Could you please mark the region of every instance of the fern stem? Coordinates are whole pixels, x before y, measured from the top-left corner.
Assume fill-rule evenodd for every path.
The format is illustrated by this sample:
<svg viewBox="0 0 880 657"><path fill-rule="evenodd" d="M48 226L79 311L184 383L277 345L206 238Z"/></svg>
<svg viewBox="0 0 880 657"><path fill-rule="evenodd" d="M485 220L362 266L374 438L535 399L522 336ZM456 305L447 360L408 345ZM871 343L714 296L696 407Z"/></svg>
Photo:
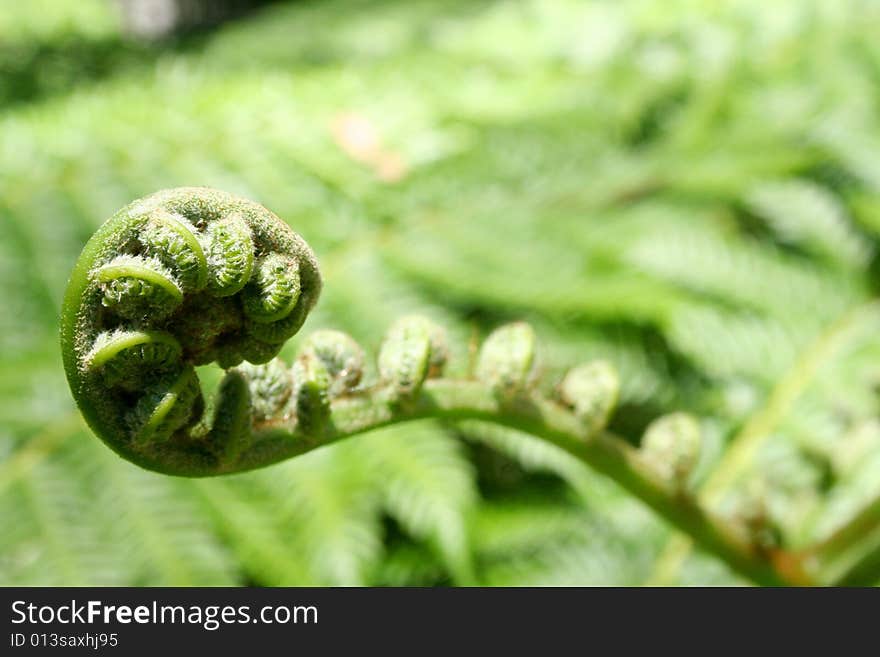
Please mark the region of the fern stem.
<svg viewBox="0 0 880 657"><path fill-rule="evenodd" d="M873 302L852 308L824 331L796 362L791 370L774 388L765 406L751 417L732 441L723 458L705 484L700 497L710 503L717 501L720 497L748 467L761 444L787 414L798 398L812 381L822 365L832 357L850 330L865 313L876 310L877 304Z"/></svg>
<svg viewBox="0 0 880 657"><path fill-rule="evenodd" d="M788 412L822 367L835 353L851 329L865 314L877 311L877 302L873 300L848 310L824 331L817 338L773 389L767 403L751 416L731 441L722 458L702 486L699 495L701 502L709 506L717 503L749 466L761 445ZM666 584L674 578L690 551L691 543L687 536L675 536L666 546L656 564L649 584Z"/></svg>
<svg viewBox="0 0 880 657"><path fill-rule="evenodd" d="M485 384L474 381L437 379L427 381L417 396L402 405L380 388L337 400L332 404L330 420L320 435L305 435L283 421L270 421L255 431L252 445L234 461L204 474L211 475L262 467L268 463L280 461L335 442L385 426L425 418L482 420L524 431L555 445L597 471L611 478L677 528L691 536L697 544L722 560L735 571L757 583L765 585L784 585L792 583L777 571L767 554L751 542L739 528L705 511L694 498L679 490L658 474L629 444L607 432L589 435L573 413L554 403L532 395L519 397L512 401L506 401Z"/></svg>
<svg viewBox="0 0 880 657"><path fill-rule="evenodd" d="M867 504L846 523L835 531L828 539L805 551L803 558L804 566L814 573L815 580L828 585L868 586L876 584L880 578L880 495Z"/></svg>

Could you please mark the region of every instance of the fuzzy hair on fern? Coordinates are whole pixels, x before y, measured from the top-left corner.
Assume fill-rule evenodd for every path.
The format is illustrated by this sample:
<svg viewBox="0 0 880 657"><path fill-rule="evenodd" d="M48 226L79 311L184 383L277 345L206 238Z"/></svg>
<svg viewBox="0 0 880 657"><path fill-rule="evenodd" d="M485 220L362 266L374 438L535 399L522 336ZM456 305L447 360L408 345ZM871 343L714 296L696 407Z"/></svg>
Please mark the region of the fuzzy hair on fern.
<svg viewBox="0 0 880 657"><path fill-rule="evenodd" d="M540 385L538 338L530 325L520 321L499 327L485 339L469 375L453 379L443 375L449 352L445 331L425 316L405 316L392 323L378 352L376 381L364 380L365 354L354 338L336 330L320 329L306 338L292 365L275 358L286 340L298 332L319 297L322 283L315 255L305 241L270 211L250 201L204 187L163 190L126 206L100 227L85 247L71 275L63 305L61 335L64 364L72 394L91 429L115 452L140 466L166 474L190 477L214 476L260 468L381 427L425 418L482 421L526 432L561 449L610 478L739 573L763 584L802 583L804 573L755 538L747 523L709 513L689 489L687 481L700 447L699 424L681 412L654 421L638 449L607 429L621 387L617 372L604 360L574 366L555 386ZM206 404L195 367L214 362L226 371L212 404Z"/></svg>

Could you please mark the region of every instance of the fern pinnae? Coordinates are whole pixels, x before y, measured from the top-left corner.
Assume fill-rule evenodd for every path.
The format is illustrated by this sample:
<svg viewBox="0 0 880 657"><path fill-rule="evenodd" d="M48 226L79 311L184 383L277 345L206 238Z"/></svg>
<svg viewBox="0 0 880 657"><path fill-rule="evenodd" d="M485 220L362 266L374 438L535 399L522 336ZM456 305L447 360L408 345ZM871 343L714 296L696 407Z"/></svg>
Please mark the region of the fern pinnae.
<svg viewBox="0 0 880 657"><path fill-rule="evenodd" d="M535 348L536 338L533 327L523 322L516 322L496 329L486 339L479 352L476 367L476 376L490 385L495 392L503 397L511 397L526 390L535 380Z"/></svg>
<svg viewBox="0 0 880 657"><path fill-rule="evenodd" d="M182 352L179 342L169 333L163 331L115 330L99 333L91 351L84 357L86 367L91 371L100 372L108 386L120 386L127 390L136 390L143 387L145 379L174 370Z"/></svg>
<svg viewBox="0 0 880 657"><path fill-rule="evenodd" d="M445 362L446 353L445 340L440 329L421 316L406 316L396 321L389 330L381 347L378 358L378 365L380 377L389 384L392 394L397 398L407 398L415 395L432 372L438 373Z"/></svg>
<svg viewBox="0 0 880 657"><path fill-rule="evenodd" d="M182 287L188 291L199 291L207 285L208 275L208 266L202 245L199 241L196 229L184 217L157 209L150 217L146 225L141 232L140 239L145 253L156 258L168 268L177 272Z"/></svg>
<svg viewBox="0 0 880 657"><path fill-rule="evenodd" d="M160 263L135 256L121 255L94 271L94 279L99 284L103 294L102 305L108 308L110 312L126 319L142 321L148 317L164 317L172 313L183 300L183 294L178 281Z"/></svg>
<svg viewBox="0 0 880 657"><path fill-rule="evenodd" d="M363 350L357 342L348 335L340 331L326 329L313 332L302 346L303 353L311 353L323 362L331 379L331 395L336 396L353 391L361 381L364 372L365 358Z"/></svg>

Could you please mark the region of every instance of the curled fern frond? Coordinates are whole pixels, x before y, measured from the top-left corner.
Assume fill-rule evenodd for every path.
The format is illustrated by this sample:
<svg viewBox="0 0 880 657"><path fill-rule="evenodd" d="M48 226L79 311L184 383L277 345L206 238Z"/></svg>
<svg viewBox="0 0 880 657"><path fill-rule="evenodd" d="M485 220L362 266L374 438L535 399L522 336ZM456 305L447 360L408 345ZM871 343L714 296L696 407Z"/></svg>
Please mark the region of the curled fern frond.
<svg viewBox="0 0 880 657"><path fill-rule="evenodd" d="M163 318L175 311L183 299L183 293L178 282L168 270L158 262L137 256L121 255L95 270L92 276L103 293L101 303L114 314L123 318L142 322L151 317Z"/></svg>
<svg viewBox="0 0 880 657"><path fill-rule="evenodd" d="M193 225L179 215L168 212L156 211L142 229L141 240L144 253L160 262L168 269L176 272L180 285L187 291L200 291L207 285L208 265L199 236Z"/></svg>
<svg viewBox="0 0 880 657"><path fill-rule="evenodd" d="M348 335L334 330L319 330L307 338L291 367L276 357L284 341L299 330L320 294L321 280L314 254L300 237L263 206L217 191L198 187L163 191L129 205L104 224L86 246L70 278L63 308L61 338L66 371L73 395L94 433L123 457L146 468L173 475L210 476L259 468L383 426L421 419L479 420L530 433L607 475L742 574L767 584L783 581L745 521L733 524L706 511L683 484L699 452L699 429L694 420L678 413L651 425L639 450L606 430L620 387L616 370L601 360L572 369L550 396L538 385L537 340L532 326L520 321L496 329L483 341L472 377L448 378L442 373L449 355L445 331L427 318L407 315L393 323L379 349L377 380L365 382L363 349ZM195 366L214 361L227 370L213 404L205 403Z"/></svg>
<svg viewBox="0 0 880 657"><path fill-rule="evenodd" d="M641 449L646 459L653 463L663 476L682 486L696 464L701 446L701 436L699 422L689 414L678 412L659 418L650 424L642 439Z"/></svg>
<svg viewBox="0 0 880 657"><path fill-rule="evenodd" d="M422 316L406 316L396 321L389 330L380 350L378 361L380 376L389 383L394 394L399 397L410 397L418 391L427 377L439 375L448 356L444 331Z"/></svg>
<svg viewBox="0 0 880 657"><path fill-rule="evenodd" d="M297 331L317 299L322 285L316 259L306 243L275 215L257 204L222 192L203 188L182 188L159 192L128 205L107 221L87 244L71 276L63 308L61 336L67 374L74 396L89 424L104 441L123 456L148 468L180 474L216 465L211 433L204 430L202 392L193 366L215 361L227 369L246 360L252 363L268 362L277 354L285 338ZM222 432L215 418L213 433ZM235 405L220 405L224 413Z"/></svg>
<svg viewBox="0 0 880 657"><path fill-rule="evenodd" d="M255 243L252 238L251 226L236 212L208 224L205 234L208 250L209 275L208 286L215 297L224 297L236 294L249 282L253 268Z"/></svg>
<svg viewBox="0 0 880 657"><path fill-rule="evenodd" d="M501 395L509 396L527 388L534 378L535 370L535 360L536 338L533 328L524 322L516 322L498 328L487 338L480 351L476 368L477 377L486 382Z"/></svg>
<svg viewBox="0 0 880 657"><path fill-rule="evenodd" d="M297 304L300 293L299 265L296 259L273 253L260 259L251 281L247 286L243 306L245 315L257 322L270 323L287 317Z"/></svg>
<svg viewBox="0 0 880 657"><path fill-rule="evenodd" d="M568 372L558 388L561 399L572 407L576 415L594 432L604 428L618 400L620 389L619 377L616 370L606 361L595 361L577 367Z"/></svg>
<svg viewBox="0 0 880 657"><path fill-rule="evenodd" d="M172 334L162 331L116 329L99 333L92 348L85 358L86 368L103 376L106 385L132 391L143 389L152 377L169 373L177 369L182 355L181 345Z"/></svg>
<svg viewBox="0 0 880 657"><path fill-rule="evenodd" d="M259 365L244 363L234 370L244 379L248 390L254 419L258 421L276 417L281 411L290 398L293 390L293 380L290 368L281 360L276 358L265 364Z"/></svg>
<svg viewBox="0 0 880 657"><path fill-rule="evenodd" d="M310 353L323 362L331 379L330 392L331 396L337 396L354 390L361 381L363 374L365 358L363 350L357 342L348 335L340 331L326 329L316 331L309 336L303 346L303 353Z"/></svg>
<svg viewBox="0 0 880 657"><path fill-rule="evenodd" d="M298 429L307 434L314 434L320 432L330 417L330 397L331 377L325 364L321 359L311 352L305 352L298 358L293 367L295 414Z"/></svg>

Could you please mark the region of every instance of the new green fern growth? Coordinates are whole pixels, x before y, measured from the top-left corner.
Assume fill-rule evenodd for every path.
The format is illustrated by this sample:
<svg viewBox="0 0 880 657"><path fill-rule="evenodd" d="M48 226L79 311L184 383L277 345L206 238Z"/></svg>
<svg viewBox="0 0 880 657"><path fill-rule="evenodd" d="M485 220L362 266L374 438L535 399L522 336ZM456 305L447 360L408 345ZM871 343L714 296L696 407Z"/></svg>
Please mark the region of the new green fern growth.
<svg viewBox="0 0 880 657"><path fill-rule="evenodd" d="M194 366L216 361L225 369L243 362L266 363L278 353L284 342L298 331L320 294L321 280L314 255L306 243L279 219L260 205L210 189L183 188L160 192L126 206L100 228L86 246L70 278L62 314L62 347L68 380L80 409L95 433L122 456L146 468L181 475L210 474L234 469L232 453L249 429L244 417L251 412L245 389L232 380L224 382L212 423L203 422L204 402Z"/></svg>
<svg viewBox="0 0 880 657"><path fill-rule="evenodd" d="M551 395L541 392L535 332L521 321L498 328L484 341L470 375L460 378L443 377L449 351L444 330L426 318L407 315L392 324L378 353L378 380L363 381L365 353L350 336L334 330L319 330L307 338L292 366L275 358L285 341L298 332L321 292L321 279L315 257L305 241L268 210L252 202L206 188L182 188L159 192L128 205L104 224L87 244L71 276L63 306L61 338L66 373L73 394L89 426L110 448L137 465L163 473L191 477L212 476L259 468L382 426L423 418L485 421L527 432L558 447L611 478L736 571L762 584L809 582L799 560L756 539L746 522L710 514L689 489L688 476L700 449L699 425L690 417L678 413L653 423L639 449L610 433L606 427L617 399L620 384L615 369L601 360L570 369ZM206 405L195 368L214 361L226 371L213 405Z"/></svg>

